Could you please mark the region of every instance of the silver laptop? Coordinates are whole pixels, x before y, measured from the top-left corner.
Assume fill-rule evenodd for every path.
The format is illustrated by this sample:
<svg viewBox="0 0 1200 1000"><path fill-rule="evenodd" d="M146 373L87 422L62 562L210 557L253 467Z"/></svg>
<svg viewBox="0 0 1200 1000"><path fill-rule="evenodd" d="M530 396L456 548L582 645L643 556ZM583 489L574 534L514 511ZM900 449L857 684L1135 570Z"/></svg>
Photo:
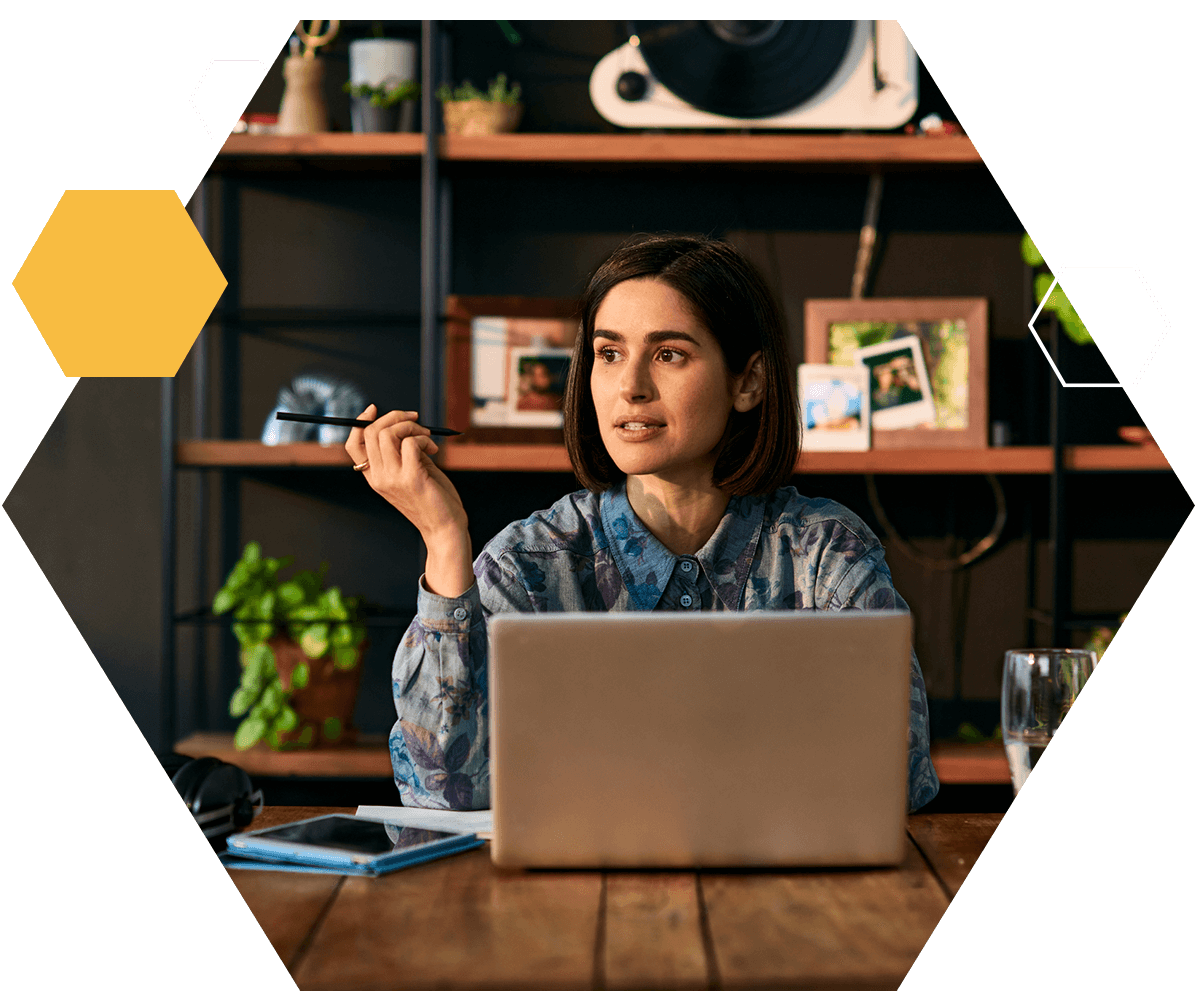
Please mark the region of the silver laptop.
<svg viewBox="0 0 1200 1000"><path fill-rule="evenodd" d="M911 619L907 612L760 612L746 613L502 614L489 621L489 711L494 863L506 867L697 867L899 865L905 852Z"/></svg>

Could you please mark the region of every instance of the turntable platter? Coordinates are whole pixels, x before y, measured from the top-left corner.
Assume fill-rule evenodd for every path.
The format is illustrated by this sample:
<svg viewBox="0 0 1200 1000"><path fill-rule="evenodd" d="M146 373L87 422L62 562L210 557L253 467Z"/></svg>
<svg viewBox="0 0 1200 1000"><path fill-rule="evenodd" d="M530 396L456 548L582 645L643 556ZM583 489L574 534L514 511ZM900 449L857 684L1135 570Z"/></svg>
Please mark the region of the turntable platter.
<svg viewBox="0 0 1200 1000"><path fill-rule="evenodd" d="M839 69L850 47L854 21L632 21L643 58L656 79L689 105L715 114L748 119L767 117L795 108L821 90Z"/></svg>

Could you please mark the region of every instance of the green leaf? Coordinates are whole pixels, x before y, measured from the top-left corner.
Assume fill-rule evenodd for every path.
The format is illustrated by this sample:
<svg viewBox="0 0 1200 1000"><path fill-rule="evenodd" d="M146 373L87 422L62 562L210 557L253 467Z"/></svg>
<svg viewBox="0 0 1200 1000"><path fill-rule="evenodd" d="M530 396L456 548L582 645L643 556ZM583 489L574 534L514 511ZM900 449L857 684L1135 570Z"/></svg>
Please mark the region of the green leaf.
<svg viewBox="0 0 1200 1000"><path fill-rule="evenodd" d="M1028 233L1024 233L1021 242L1021 256L1025 263L1031 266L1040 266L1045 264L1044 259L1033 242Z"/></svg>
<svg viewBox="0 0 1200 1000"><path fill-rule="evenodd" d="M283 707L285 703L285 695L281 688L272 683L263 692L260 703L263 707L264 717L273 718Z"/></svg>
<svg viewBox="0 0 1200 1000"><path fill-rule="evenodd" d="M299 734L298 741L302 746L308 746L312 744L314 737L314 731L311 725L305 725Z"/></svg>
<svg viewBox="0 0 1200 1000"><path fill-rule="evenodd" d="M248 749L258 742L267 731L265 722L252 716L241 723L235 734L234 745L237 750L244 750Z"/></svg>
<svg viewBox="0 0 1200 1000"><path fill-rule="evenodd" d="M299 690L307 687L309 680L309 665L304 661L299 661L293 670L291 678L291 685L294 690Z"/></svg>
<svg viewBox="0 0 1200 1000"><path fill-rule="evenodd" d="M251 631L252 626L247 626L240 623L234 623L232 629L240 644L244 647L253 645L258 641Z"/></svg>
<svg viewBox="0 0 1200 1000"><path fill-rule="evenodd" d="M278 730L272 729L267 735L267 742L270 747L275 750L282 750L283 742Z"/></svg>
<svg viewBox="0 0 1200 1000"><path fill-rule="evenodd" d="M349 624L341 624L334 627L330 634L330 642L336 646L351 646L356 645L354 637L354 630Z"/></svg>
<svg viewBox="0 0 1200 1000"><path fill-rule="evenodd" d="M957 734L959 739L972 743L977 743L982 742L987 739L982 732L970 722L964 722L958 727Z"/></svg>
<svg viewBox="0 0 1200 1000"><path fill-rule="evenodd" d="M242 556L242 562L251 565L257 564L261 559L261 547L258 542L251 541L245 547Z"/></svg>
<svg viewBox="0 0 1200 1000"><path fill-rule="evenodd" d="M300 646L307 657L316 658L324 655L329 646L329 641L328 637L329 629L328 625L324 623L317 623L306 629L300 639Z"/></svg>
<svg viewBox="0 0 1200 1000"><path fill-rule="evenodd" d="M224 587L215 594L213 602L213 613L219 615L225 613L234 607L237 602L237 596L231 589Z"/></svg>
<svg viewBox="0 0 1200 1000"><path fill-rule="evenodd" d="M244 683L246 678L252 678L261 683L265 683L276 675L276 663L273 651L269 645L264 642L260 642L244 651L245 661Z"/></svg>
<svg viewBox="0 0 1200 1000"><path fill-rule="evenodd" d="M304 592L300 584L293 580L281 585L277 592L279 601L284 607L289 608L302 603L304 599Z"/></svg>
<svg viewBox="0 0 1200 1000"><path fill-rule="evenodd" d="M274 591L267 590L258 598L257 605L258 617L269 622L273 617L276 603L276 595Z"/></svg>
<svg viewBox="0 0 1200 1000"><path fill-rule="evenodd" d="M322 725L322 731L326 739L330 741L335 741L341 736L342 730L342 724L340 719L336 717L330 717L325 719Z"/></svg>
<svg viewBox="0 0 1200 1000"><path fill-rule="evenodd" d="M229 711L230 716L236 718L246 713L254 702L258 694L258 689L242 686L236 690L230 700Z"/></svg>
<svg viewBox="0 0 1200 1000"><path fill-rule="evenodd" d="M332 657L335 666L341 669L350 669L354 667L358 661L358 651L356 647L352 646L338 646L333 648Z"/></svg>
<svg viewBox="0 0 1200 1000"><path fill-rule="evenodd" d="M274 724L274 729L278 732L287 732L293 729L297 726L299 720L295 711L289 706L284 706Z"/></svg>

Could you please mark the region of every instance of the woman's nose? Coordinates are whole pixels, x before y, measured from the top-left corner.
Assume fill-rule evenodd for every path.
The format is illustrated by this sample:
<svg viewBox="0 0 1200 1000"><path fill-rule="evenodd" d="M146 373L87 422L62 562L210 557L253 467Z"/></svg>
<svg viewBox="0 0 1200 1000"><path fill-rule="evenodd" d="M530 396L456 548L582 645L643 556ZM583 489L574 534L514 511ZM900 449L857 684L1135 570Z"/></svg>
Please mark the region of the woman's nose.
<svg viewBox="0 0 1200 1000"><path fill-rule="evenodd" d="M620 387L621 398L627 401L643 401L653 397L654 393L653 381L650 375L648 364L639 361L635 361L624 367Z"/></svg>

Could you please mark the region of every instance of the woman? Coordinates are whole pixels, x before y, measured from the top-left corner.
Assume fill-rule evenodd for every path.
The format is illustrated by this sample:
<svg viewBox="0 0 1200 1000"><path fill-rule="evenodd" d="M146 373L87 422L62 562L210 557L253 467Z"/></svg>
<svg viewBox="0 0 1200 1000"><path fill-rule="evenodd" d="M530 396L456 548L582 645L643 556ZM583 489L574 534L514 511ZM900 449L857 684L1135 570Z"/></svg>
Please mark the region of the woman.
<svg viewBox="0 0 1200 1000"><path fill-rule="evenodd" d="M394 411L376 419L374 405L360 415L372 425L352 432L345 447L370 484L417 527L429 551L414 618L393 660L393 693L399 718L389 740L396 780L405 804L463 809L489 806L486 618L497 612L662 610L907 609L893 587L880 542L859 518L834 501L808 499L782 484L792 475L798 449L798 421L792 369L781 318L760 276L736 250L721 241L687 237L656 237L625 245L596 270L583 296L581 332L575 347L564 402L564 434L573 469L585 488L501 531L473 562L466 515L455 488L430 459L439 450L413 412ZM929 757L926 697L919 665L912 655L909 735L909 809L926 804L939 788Z"/></svg>

